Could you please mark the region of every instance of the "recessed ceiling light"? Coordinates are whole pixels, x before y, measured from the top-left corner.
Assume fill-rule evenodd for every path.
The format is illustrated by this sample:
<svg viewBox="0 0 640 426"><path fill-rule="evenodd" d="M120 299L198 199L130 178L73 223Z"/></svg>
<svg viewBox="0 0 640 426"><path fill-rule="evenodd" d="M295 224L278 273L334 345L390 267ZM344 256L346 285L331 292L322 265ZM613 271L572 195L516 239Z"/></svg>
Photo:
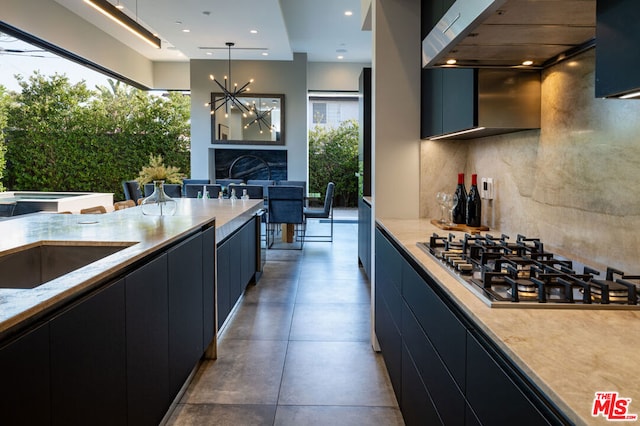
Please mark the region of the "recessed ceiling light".
<svg viewBox="0 0 640 426"><path fill-rule="evenodd" d="M212 54L212 52L206 52L206 55L211 56Z"/></svg>
<svg viewBox="0 0 640 426"><path fill-rule="evenodd" d="M457 60L452 58L453 59L448 59L446 62L446 64L451 65L453 65L457 63Z"/></svg>
<svg viewBox="0 0 640 426"><path fill-rule="evenodd" d="M262 52L262 56L267 56L270 54L267 52Z"/></svg>
<svg viewBox="0 0 640 426"><path fill-rule="evenodd" d="M190 30L188 29L183 29L182 32L185 33L190 33Z"/></svg>
<svg viewBox="0 0 640 426"><path fill-rule="evenodd" d="M349 10L348 10L344 12L345 16L352 16L353 14L353 12Z"/></svg>
<svg viewBox="0 0 640 426"><path fill-rule="evenodd" d="M344 57L343 55L339 55L338 57L337 55L337 59L341 60L345 58Z"/></svg>
<svg viewBox="0 0 640 426"><path fill-rule="evenodd" d="M526 66L530 66L533 65L533 61L531 60L526 60L522 62L522 65Z"/></svg>
<svg viewBox="0 0 640 426"><path fill-rule="evenodd" d="M258 30L253 29L249 31L251 32L249 33L253 34L257 34L258 32Z"/></svg>

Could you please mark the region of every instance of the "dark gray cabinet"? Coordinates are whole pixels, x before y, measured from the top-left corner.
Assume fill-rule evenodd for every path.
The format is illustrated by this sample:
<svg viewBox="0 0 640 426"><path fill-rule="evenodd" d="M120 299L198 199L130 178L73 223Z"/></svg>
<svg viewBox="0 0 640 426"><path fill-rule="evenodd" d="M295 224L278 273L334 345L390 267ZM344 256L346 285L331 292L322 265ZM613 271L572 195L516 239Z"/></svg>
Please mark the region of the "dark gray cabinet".
<svg viewBox="0 0 640 426"><path fill-rule="evenodd" d="M403 262L403 297L408 306L427 336L429 340L460 388L464 390L466 362L466 328L448 308L425 281L408 263Z"/></svg>
<svg viewBox="0 0 640 426"><path fill-rule="evenodd" d="M513 380L497 362L495 357L491 355L475 337L469 333L468 337L467 374L467 387L466 396L469 403L481 423L489 425L498 424L538 425L553 424L536 407L516 384ZM498 410L495 401L500 401Z"/></svg>
<svg viewBox="0 0 640 426"><path fill-rule="evenodd" d="M640 90L640 74L637 70L640 65L640 57L635 53L631 53L640 43L640 32L637 24L640 17L640 5L637 0L607 0L596 2L596 28L597 52L595 60L595 94L596 98L609 97L615 97Z"/></svg>
<svg viewBox="0 0 640 426"><path fill-rule="evenodd" d="M256 223L259 217L255 217L219 244L217 250L217 264L218 328L221 328L233 308L250 282L254 279L257 268L257 255L259 240Z"/></svg>
<svg viewBox="0 0 640 426"><path fill-rule="evenodd" d="M375 235L376 260L375 305L375 332L406 424L486 425L505 424L561 424L566 422L561 412L556 409L506 357L492 346L490 339L480 333L470 320L456 310L454 303L441 293L437 284L429 274L403 255L402 249L398 249L384 234L381 229L376 228Z"/></svg>
<svg viewBox="0 0 640 426"><path fill-rule="evenodd" d="M25 334L0 349L0 411L0 424L13 425L42 425L51 423L50 410L51 412L49 356L49 324L45 324Z"/></svg>
<svg viewBox="0 0 640 426"><path fill-rule="evenodd" d="M39 327L34 324L17 336L2 342L0 349L0 424L116 424L154 425L160 422L187 378L215 336L215 263L217 254L214 227L207 227L132 265L118 277L42 318ZM253 218L229 239L228 251L222 250L224 266L220 271L234 271L234 289L227 288L227 298L223 308L227 313L234 303L229 296L233 291L235 299L254 275L257 263L257 228ZM231 258L237 261L232 268Z"/></svg>
<svg viewBox="0 0 640 426"><path fill-rule="evenodd" d="M465 425L465 409L466 403L462 392L446 367L444 362L427 336L408 306L404 303L402 322L402 339L414 363L413 367L419 378L425 386L432 402L443 423L447 425ZM441 323L432 323L431 328L437 328Z"/></svg>
<svg viewBox="0 0 640 426"><path fill-rule="evenodd" d="M477 125L477 70L471 69L435 68L422 70L421 107L421 137L423 138L450 133L471 128Z"/></svg>
<svg viewBox="0 0 640 426"><path fill-rule="evenodd" d="M87 298L60 314L50 321L50 352L52 425L86 424L90 418L92 424L116 425L127 423L125 307L125 289L124 280L119 280Z"/></svg>
<svg viewBox="0 0 640 426"><path fill-rule="evenodd" d="M407 348L403 345L402 350L402 397L399 403L406 426L439 425L445 424L441 419L431 398L426 386L421 379L416 366Z"/></svg>
<svg viewBox="0 0 640 426"><path fill-rule="evenodd" d="M216 252L215 229L211 227L202 232L202 252L203 266L202 270L203 296L202 302L203 306L203 349L205 350L213 340L216 332L215 325L215 318L216 314L215 307L215 272Z"/></svg>
<svg viewBox="0 0 640 426"><path fill-rule="evenodd" d="M230 239L217 246L217 301L218 329L220 329L226 320L230 312L230 287L232 280L231 255L231 246Z"/></svg>
<svg viewBox="0 0 640 426"><path fill-rule="evenodd" d="M172 400L169 388L169 375L168 300L167 255L163 254L128 275L125 280L126 310L127 385L128 415L129 424L144 425L152 425L159 424Z"/></svg>
<svg viewBox="0 0 640 426"><path fill-rule="evenodd" d="M368 203L361 198L358 203L358 254L359 262L368 278L371 278L371 250L372 246L371 229L371 222L372 218L371 207Z"/></svg>
<svg viewBox="0 0 640 426"><path fill-rule="evenodd" d="M384 259L384 261L376 261L375 310L375 331L392 384L398 401L402 401L402 352L401 329L401 314L402 306L401 289L402 259L399 254L383 236L376 230L376 258Z"/></svg>
<svg viewBox="0 0 640 426"><path fill-rule="evenodd" d="M168 261L169 352L169 386L172 393L177 393L189 375L204 351L203 338L203 313L202 238L199 233L167 251Z"/></svg>

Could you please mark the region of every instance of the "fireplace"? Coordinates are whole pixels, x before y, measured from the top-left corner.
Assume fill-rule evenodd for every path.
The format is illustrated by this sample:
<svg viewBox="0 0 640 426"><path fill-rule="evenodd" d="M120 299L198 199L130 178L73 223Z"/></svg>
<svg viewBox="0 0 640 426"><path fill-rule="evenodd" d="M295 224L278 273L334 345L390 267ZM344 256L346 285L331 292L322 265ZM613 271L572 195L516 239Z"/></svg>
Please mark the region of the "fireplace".
<svg viewBox="0 0 640 426"><path fill-rule="evenodd" d="M262 150L240 149L214 149L215 167L215 179L242 179L246 181L251 179L262 180L287 180L287 150Z"/></svg>

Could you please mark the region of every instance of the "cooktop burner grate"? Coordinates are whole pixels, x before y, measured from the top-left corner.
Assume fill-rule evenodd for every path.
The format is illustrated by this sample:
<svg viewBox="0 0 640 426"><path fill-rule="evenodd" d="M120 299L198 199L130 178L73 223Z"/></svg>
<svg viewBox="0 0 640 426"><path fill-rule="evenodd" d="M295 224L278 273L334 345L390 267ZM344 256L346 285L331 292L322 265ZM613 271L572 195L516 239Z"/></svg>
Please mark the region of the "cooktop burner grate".
<svg viewBox="0 0 640 426"><path fill-rule="evenodd" d="M562 258L544 250L544 244L538 239L517 235L515 243L510 241L510 237L504 234L498 237L487 234L483 236L466 234L461 240L453 234L442 236L434 233L427 242L417 244L421 249L444 266L456 278L491 307L607 309L640 309L637 295L640 290L640 275L628 275L614 268L607 268L602 280L600 271L566 258Z"/></svg>

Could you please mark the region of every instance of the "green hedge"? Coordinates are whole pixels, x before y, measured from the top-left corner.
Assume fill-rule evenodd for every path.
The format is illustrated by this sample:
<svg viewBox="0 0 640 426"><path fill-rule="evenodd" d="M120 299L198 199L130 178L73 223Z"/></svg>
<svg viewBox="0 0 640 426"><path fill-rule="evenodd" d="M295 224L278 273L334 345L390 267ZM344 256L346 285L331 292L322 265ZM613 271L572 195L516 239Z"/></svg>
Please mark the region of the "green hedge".
<svg viewBox="0 0 640 426"><path fill-rule="evenodd" d="M346 207L357 207L358 195L357 191L358 181L356 174L358 170L358 152L359 130L358 122L354 120L343 121L337 128L326 128L317 126L309 132L309 192L319 192L324 200L327 183L331 181L335 183L334 205Z"/></svg>
<svg viewBox="0 0 640 426"><path fill-rule="evenodd" d="M178 167L184 175L190 175L190 97L177 93L171 93L166 96L158 96L132 88L118 82L110 81L110 87L99 87L95 90L88 90L84 82L72 85L65 76L57 75L47 77L35 72L28 80L18 77L23 92L0 97L0 117L6 149L6 170L2 178L2 146L0 142L0 176L8 190L75 191L112 192L116 201L124 198L121 181L135 179L143 166L147 165L150 154L162 155L166 165Z"/></svg>

